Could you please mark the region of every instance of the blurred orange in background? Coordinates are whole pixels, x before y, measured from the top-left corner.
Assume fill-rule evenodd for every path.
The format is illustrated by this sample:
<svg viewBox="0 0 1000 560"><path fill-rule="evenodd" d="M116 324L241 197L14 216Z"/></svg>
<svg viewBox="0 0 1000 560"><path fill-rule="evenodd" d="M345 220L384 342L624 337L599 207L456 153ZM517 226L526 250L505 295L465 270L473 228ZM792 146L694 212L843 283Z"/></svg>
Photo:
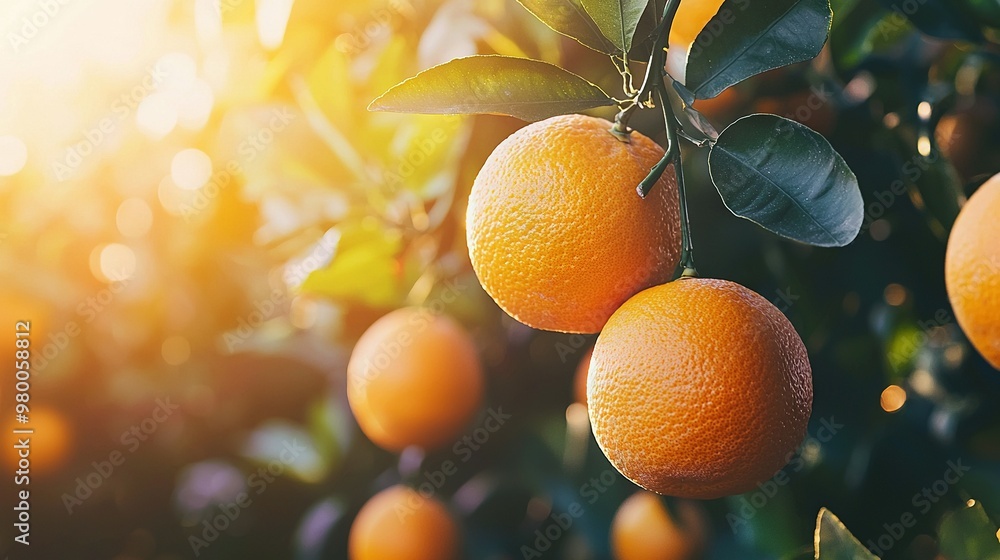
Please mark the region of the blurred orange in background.
<svg viewBox="0 0 1000 560"><path fill-rule="evenodd" d="M66 465L73 455L76 434L68 419L56 409L46 406L31 406L28 415L29 423L20 423L13 419L8 420L4 425L4 464L9 473L19 470L19 461L26 453L31 465L26 471L28 477L40 476L44 477L54 474ZM30 430L34 433L15 433L15 430Z"/></svg>

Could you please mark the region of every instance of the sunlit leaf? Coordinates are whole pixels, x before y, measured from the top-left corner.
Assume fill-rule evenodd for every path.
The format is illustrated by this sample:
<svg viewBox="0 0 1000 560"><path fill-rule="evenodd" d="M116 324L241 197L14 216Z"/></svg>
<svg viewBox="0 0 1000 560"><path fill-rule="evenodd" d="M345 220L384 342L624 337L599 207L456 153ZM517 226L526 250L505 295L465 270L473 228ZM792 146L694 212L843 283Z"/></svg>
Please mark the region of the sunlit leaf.
<svg viewBox="0 0 1000 560"><path fill-rule="evenodd" d="M822 508L818 515L814 537L815 555L815 560L878 560L878 557L874 555L858 541L838 518L826 508Z"/></svg>
<svg viewBox="0 0 1000 560"><path fill-rule="evenodd" d="M577 112L596 107L613 105L614 101L597 86L578 76L549 63L527 59L499 56L473 56L454 60L427 70L395 86L373 102L368 109L375 111L438 114L475 114L479 113L508 115L530 121L541 120L553 116Z"/></svg>
<svg viewBox="0 0 1000 560"><path fill-rule="evenodd" d="M949 560L969 559L986 560L1000 560L1000 544L997 525L990 521L981 503L972 501L973 505L949 513L944 516L939 530L941 554Z"/></svg>
<svg viewBox="0 0 1000 560"><path fill-rule="evenodd" d="M620 48L606 38L600 29L584 8L581 0L518 0L527 10L552 29L575 40L588 47L607 54L618 54L622 52Z"/></svg>
<svg viewBox="0 0 1000 560"><path fill-rule="evenodd" d="M756 114L739 119L723 131L710 153L709 162L711 177L728 208L736 215L748 219L777 234L817 246L845 246L857 236L864 217L863 202L856 177L841 157L822 136L802 124L774 115Z"/></svg>
<svg viewBox="0 0 1000 560"><path fill-rule="evenodd" d="M264 465L274 465L306 482L318 482L329 470L329 461L320 454L310 434L302 428L283 421L271 421L253 432L244 444L242 454L246 457Z"/></svg>
<svg viewBox="0 0 1000 560"><path fill-rule="evenodd" d="M832 19L829 0L775 0L764 3L751 3L746 0L727 0L692 45L684 66L684 85L699 98L712 98L730 86L759 73L815 57L826 42ZM672 59L678 55L671 52Z"/></svg>
<svg viewBox="0 0 1000 560"><path fill-rule="evenodd" d="M593 19L603 34L622 52L628 52L631 48L636 28L649 0L580 0L587 12Z"/></svg>
<svg viewBox="0 0 1000 560"><path fill-rule="evenodd" d="M332 260L328 266L312 272L300 287L301 292L316 294L347 301L357 301L376 307L384 307L397 303L400 297L401 285L400 269L397 258L402 248L402 241L398 232L382 229L376 224L349 227L344 229Z"/></svg>

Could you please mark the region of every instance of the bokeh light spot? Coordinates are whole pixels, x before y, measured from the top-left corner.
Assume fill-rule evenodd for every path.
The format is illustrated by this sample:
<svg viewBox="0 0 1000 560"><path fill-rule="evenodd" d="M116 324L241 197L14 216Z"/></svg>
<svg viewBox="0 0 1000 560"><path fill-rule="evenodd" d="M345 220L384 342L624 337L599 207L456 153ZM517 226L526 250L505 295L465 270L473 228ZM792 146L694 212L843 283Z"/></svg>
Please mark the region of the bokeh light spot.
<svg viewBox="0 0 1000 560"><path fill-rule="evenodd" d="M892 306L896 306L897 307L903 305L907 299L907 292L906 288L899 284L893 283L886 286L883 296L886 303Z"/></svg>
<svg viewBox="0 0 1000 560"><path fill-rule="evenodd" d="M116 216L116 224L119 231L124 237L135 238L140 237L148 233L152 225L153 215L151 209L144 199L137 198L130 198L123 201L119 206Z"/></svg>
<svg viewBox="0 0 1000 560"><path fill-rule="evenodd" d="M869 230L872 239L876 241L883 241L890 236L892 229L890 222L885 219L880 219L873 222L872 223Z"/></svg>
<svg viewBox="0 0 1000 560"><path fill-rule="evenodd" d="M178 108L178 116L180 125L189 130L200 130L207 124L214 102L214 94L208 83L202 80L197 80L181 102Z"/></svg>
<svg viewBox="0 0 1000 560"><path fill-rule="evenodd" d="M256 21L259 39L261 44L265 49L274 50L280 46L283 40L294 0L258 0L256 7Z"/></svg>
<svg viewBox="0 0 1000 560"><path fill-rule="evenodd" d="M212 175L212 163L210 157L200 150L191 148L180 151L174 156L171 165L171 177L175 184L182 189L189 190L197 190L206 184Z"/></svg>
<svg viewBox="0 0 1000 560"><path fill-rule="evenodd" d="M153 93L148 96L140 103L136 113L137 125L142 132L152 139L160 139L170 133L176 125L178 120L178 111L176 105L171 97L162 93Z"/></svg>
<svg viewBox="0 0 1000 560"><path fill-rule="evenodd" d="M931 118L932 114L932 107L930 103L926 101L922 101L918 106L918 116L923 120L927 120Z"/></svg>
<svg viewBox="0 0 1000 560"><path fill-rule="evenodd" d="M895 412L901 408L905 403L907 397L904 389L897 385L890 385L883 390L880 399L880 406L887 412Z"/></svg>
<svg viewBox="0 0 1000 560"><path fill-rule="evenodd" d="M190 344L187 338L177 335L169 337L163 341L161 348L161 353L164 361L170 365L180 365L184 363L190 358L191 350Z"/></svg>
<svg viewBox="0 0 1000 560"><path fill-rule="evenodd" d="M291 303L289 318L294 327L301 329L307 329L312 327L316 323L318 312L318 305L316 301L306 297L300 296L294 298Z"/></svg>
<svg viewBox="0 0 1000 560"><path fill-rule="evenodd" d="M23 141L17 137L8 135L6 136L0 136L0 176L10 176L19 172L25 165L27 161L27 148Z"/></svg>
<svg viewBox="0 0 1000 560"><path fill-rule="evenodd" d="M193 58L187 54L180 52L171 52L160 57L155 66L164 73L165 77L162 86L165 90L182 91L186 91L190 89L196 79L197 73L197 65Z"/></svg>
<svg viewBox="0 0 1000 560"><path fill-rule="evenodd" d="M92 256L91 263L92 271L97 279L107 282L122 281L128 280L135 274L137 259L134 251L126 245L118 243L112 243L95 248L96 259ZM96 263L96 270L93 269Z"/></svg>

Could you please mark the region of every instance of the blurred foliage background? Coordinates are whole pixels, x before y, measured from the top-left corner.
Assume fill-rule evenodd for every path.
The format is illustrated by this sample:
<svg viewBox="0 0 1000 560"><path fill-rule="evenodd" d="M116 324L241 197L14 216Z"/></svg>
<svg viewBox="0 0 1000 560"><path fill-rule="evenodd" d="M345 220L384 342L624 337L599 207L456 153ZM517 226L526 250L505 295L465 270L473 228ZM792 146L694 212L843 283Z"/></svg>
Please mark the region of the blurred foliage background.
<svg viewBox="0 0 1000 560"><path fill-rule="evenodd" d="M459 55L495 53L553 61L617 93L622 79L605 58L547 29L513 0L236 0L8 2L0 68L0 306L4 320L33 321L32 412L35 428L31 559L344 558L350 521L369 495L395 482L426 483L444 461L458 458L459 470L435 490L461 519L467 558L521 558L559 511L578 500L586 513L542 554L552 558L609 558L608 528L617 506L637 489L612 469L591 438L584 408L573 404L573 371L594 338L533 331L506 317L481 290L468 262L463 226L465 200L475 174L494 146L524 123L505 117L460 118L367 113L366 105L395 82ZM1000 10L987 1L892 3L835 0L832 39L817 60L767 73L697 105L718 127L757 110L791 117L823 133L857 173L866 202L866 226L847 249L817 249L785 241L729 214L711 187L703 157L693 149L687 160L700 273L740 282L770 299L788 315L808 345L817 394L809 437L788 469L790 483L760 492L701 504L711 526L707 558L811 558L813 524L820 506L831 508L863 543L876 542L903 513L913 512L917 524L883 552L885 558L937 559L941 517L976 499L992 517L1000 512L1000 377L965 342L948 305L943 282L944 241L961 202L977 185L1000 169L1000 78L996 40ZM361 437L346 405L344 371L353 341L381 314L408 303L431 305L452 314L473 332L489 375L488 404L512 418L467 455L453 447L428 456L410 449L397 458ZM915 498L945 475L953 460L972 470L924 508ZM241 491L252 498L213 539L204 523L227 513ZM657 115L638 115L632 125L655 134ZM5 466L14 463L5 438ZM5 522L3 547L13 541Z"/></svg>

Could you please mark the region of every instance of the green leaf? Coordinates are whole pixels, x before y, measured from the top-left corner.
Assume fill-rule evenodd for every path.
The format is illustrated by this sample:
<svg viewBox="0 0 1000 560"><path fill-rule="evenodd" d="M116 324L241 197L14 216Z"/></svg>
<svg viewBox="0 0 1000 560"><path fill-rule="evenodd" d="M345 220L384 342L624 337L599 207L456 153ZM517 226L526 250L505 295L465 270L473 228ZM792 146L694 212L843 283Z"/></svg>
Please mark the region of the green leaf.
<svg viewBox="0 0 1000 560"><path fill-rule="evenodd" d="M983 37L978 23L975 18L969 16L957 5L955 0L921 0L912 4L917 8L903 9L897 4L897 0L879 0L882 6L893 13L892 21L901 21L908 19L922 32L933 37L951 40L962 40L976 42L983 42Z"/></svg>
<svg viewBox="0 0 1000 560"><path fill-rule="evenodd" d="M958 172L937 147L933 146L927 156L920 154L917 148L920 141L920 133L911 126L897 126L893 135L901 160L896 162L900 178L890 186L890 190L897 186L906 185L917 192L920 197L912 197L916 206L923 211L933 232L943 237L947 235L958 215L964 200L964 189ZM931 138L924 138L929 144Z"/></svg>
<svg viewBox="0 0 1000 560"><path fill-rule="evenodd" d="M263 465L275 463L282 465L285 471L303 481L313 483L319 482L330 469L328 458L322 456L308 431L299 426L283 420L271 420L252 432L243 445L242 456ZM289 454L288 449L294 449L297 453Z"/></svg>
<svg viewBox="0 0 1000 560"><path fill-rule="evenodd" d="M815 560L878 560L878 557L874 555L860 543L834 514L825 508L821 508L818 515L814 537L815 555Z"/></svg>
<svg viewBox="0 0 1000 560"><path fill-rule="evenodd" d="M1000 4L995 0L962 0L962 4L966 6L968 10L977 18L992 27L1000 27Z"/></svg>
<svg viewBox="0 0 1000 560"><path fill-rule="evenodd" d="M941 554L950 560L968 559L989 560L995 560L1000 559L1000 542L997 535L997 525L990 521L981 503L969 500L974 504L949 513L944 516L939 530Z"/></svg>
<svg viewBox="0 0 1000 560"><path fill-rule="evenodd" d="M813 58L819 53L826 41L832 20L832 11L828 0L776 0L752 4L746 0L726 0L692 45L686 61L679 61L680 52L668 57L668 70L699 98L712 98L730 86L762 72Z"/></svg>
<svg viewBox="0 0 1000 560"><path fill-rule="evenodd" d="M601 31L622 53L630 52L636 28L649 0L580 0L587 12L593 19Z"/></svg>
<svg viewBox="0 0 1000 560"><path fill-rule="evenodd" d="M613 43L606 38L600 29L584 8L581 0L517 0L521 5L541 21L553 30L576 40L587 47L610 55L621 54L621 50Z"/></svg>
<svg viewBox="0 0 1000 560"><path fill-rule="evenodd" d="M837 67L843 70L851 70L872 55L886 53L903 41L916 30L906 19L885 10L876 2L861 0L835 0L834 8L836 14L830 36L830 49Z"/></svg>
<svg viewBox="0 0 1000 560"><path fill-rule="evenodd" d="M692 106L693 96L681 85L673 80L673 88L667 88L667 96L675 115L683 130L694 140L707 143L716 141L719 137L719 133L708 119Z"/></svg>
<svg viewBox="0 0 1000 560"><path fill-rule="evenodd" d="M324 296L343 301L358 302L374 307L386 307L398 304L403 289L399 267L398 256L404 247L400 232L383 228L376 224L361 223L342 226L338 228L340 235L333 258L329 264L310 273L299 288L304 293Z"/></svg>
<svg viewBox="0 0 1000 560"><path fill-rule="evenodd" d="M530 122L558 115L577 112L596 107L613 105L614 101L597 86L577 75L545 62L513 57L490 55L459 58L427 70L395 86L371 103L368 110L410 113L441 114L499 114L513 116Z"/></svg>
<svg viewBox="0 0 1000 560"><path fill-rule="evenodd" d="M709 154L710 174L726 205L736 215L748 219L777 234L809 244L826 247L847 245L856 237L863 220L863 202L855 175L840 156L822 136L801 124L775 115L755 114L737 120L723 131Z"/></svg>

